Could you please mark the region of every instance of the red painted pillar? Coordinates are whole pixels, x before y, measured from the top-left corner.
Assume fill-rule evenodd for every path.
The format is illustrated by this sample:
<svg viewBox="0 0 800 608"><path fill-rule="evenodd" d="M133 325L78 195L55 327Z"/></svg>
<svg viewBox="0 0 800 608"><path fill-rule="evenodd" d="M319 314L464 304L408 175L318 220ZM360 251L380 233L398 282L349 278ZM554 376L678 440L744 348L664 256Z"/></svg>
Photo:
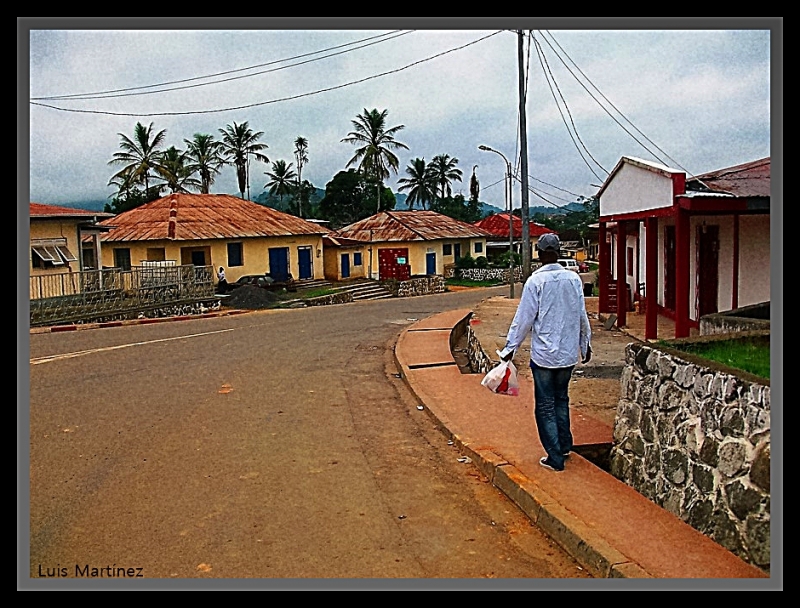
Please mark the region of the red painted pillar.
<svg viewBox="0 0 800 608"><path fill-rule="evenodd" d="M601 222L599 225L598 246L598 261L599 265L597 270L599 277L599 312L611 312L608 308L608 284L607 277L610 273L608 272L610 260L608 260L606 244L607 235L609 234L605 222Z"/></svg>
<svg viewBox="0 0 800 608"><path fill-rule="evenodd" d="M616 280L617 284L617 327L626 327L627 315L629 304L627 296L626 279L626 253L627 243L625 222L620 220L617 224L617 252L616 260L617 276Z"/></svg>
<svg viewBox="0 0 800 608"><path fill-rule="evenodd" d="M677 206L675 219L676 227L676 284L675 288L676 298L675 323L675 338L689 337L689 282L690 262L689 258L690 244L690 236L689 213Z"/></svg>
<svg viewBox="0 0 800 608"><path fill-rule="evenodd" d="M658 218L651 217L646 219L645 270L646 275L645 282L645 340L657 340L657 321L658 317L657 302L658 276Z"/></svg>

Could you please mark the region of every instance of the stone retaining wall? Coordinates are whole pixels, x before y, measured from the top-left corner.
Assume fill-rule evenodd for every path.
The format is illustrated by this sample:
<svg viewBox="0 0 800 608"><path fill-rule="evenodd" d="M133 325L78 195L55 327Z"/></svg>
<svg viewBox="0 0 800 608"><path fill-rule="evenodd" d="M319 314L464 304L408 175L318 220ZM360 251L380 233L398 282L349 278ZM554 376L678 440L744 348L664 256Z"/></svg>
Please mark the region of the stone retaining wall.
<svg viewBox="0 0 800 608"><path fill-rule="evenodd" d="M614 439L610 458L612 474L750 563L768 571L770 564L770 386L750 378L712 369L690 356L668 348L633 342L626 347L626 365L621 376L621 395L614 427Z"/></svg>
<svg viewBox="0 0 800 608"><path fill-rule="evenodd" d="M700 318L699 329L700 336L733 333L744 331L770 331L770 303L766 302L729 311L705 315Z"/></svg>
<svg viewBox="0 0 800 608"><path fill-rule="evenodd" d="M351 292L347 291L343 291L335 293L311 298L303 299L302 302L307 306L315 306L346 303L353 301L353 296Z"/></svg>
<svg viewBox="0 0 800 608"><path fill-rule="evenodd" d="M509 268L477 268L465 269L449 268L449 278L458 277L463 279L479 281L487 281L494 280L509 283L508 279L510 272ZM518 266L514 268L514 278L515 282L522 282L522 267Z"/></svg>
<svg viewBox="0 0 800 608"><path fill-rule="evenodd" d="M78 320L69 322L79 325L84 324L103 323L126 320L164 318L176 316L187 316L204 314L209 311L219 309L221 305L221 299L213 296L206 299L191 302L175 303L149 307L141 307L104 314L88 315Z"/></svg>
<svg viewBox="0 0 800 608"><path fill-rule="evenodd" d="M445 280L443 276L437 275L427 275L423 276L412 277L408 280L403 281L393 280L382 281L381 284L396 297L406 297L432 294L445 292Z"/></svg>

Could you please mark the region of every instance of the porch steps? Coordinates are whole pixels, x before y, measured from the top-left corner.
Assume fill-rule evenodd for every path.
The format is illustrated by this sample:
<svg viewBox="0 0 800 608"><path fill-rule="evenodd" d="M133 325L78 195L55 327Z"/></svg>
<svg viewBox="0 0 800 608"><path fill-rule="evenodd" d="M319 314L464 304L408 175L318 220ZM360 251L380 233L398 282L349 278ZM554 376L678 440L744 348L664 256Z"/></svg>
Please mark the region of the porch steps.
<svg viewBox="0 0 800 608"><path fill-rule="evenodd" d="M389 298L393 297L393 294L381 285L377 283L348 287L347 289L352 295L354 301L365 300L373 300Z"/></svg>
<svg viewBox="0 0 800 608"><path fill-rule="evenodd" d="M327 280L323 279L312 279L310 280L302 280L296 282L297 290L299 291L323 288L332 288L333 286L331 282Z"/></svg>
<svg viewBox="0 0 800 608"><path fill-rule="evenodd" d="M382 299L394 297L392 293L375 280L366 279L356 279L335 284L333 288L352 293L353 301Z"/></svg>

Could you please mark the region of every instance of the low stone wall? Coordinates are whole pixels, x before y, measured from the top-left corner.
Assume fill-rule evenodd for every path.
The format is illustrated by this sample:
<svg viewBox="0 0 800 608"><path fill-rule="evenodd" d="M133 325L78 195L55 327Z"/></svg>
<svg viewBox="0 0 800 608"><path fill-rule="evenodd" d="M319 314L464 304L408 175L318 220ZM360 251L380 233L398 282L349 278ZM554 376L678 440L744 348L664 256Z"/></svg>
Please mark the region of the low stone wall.
<svg viewBox="0 0 800 608"><path fill-rule="evenodd" d="M473 268L471 269L455 269L450 278L454 276L464 279L479 281L488 281L493 280L500 281L507 284L510 273L510 268ZM515 282L522 282L522 267L518 266L513 269Z"/></svg>
<svg viewBox="0 0 800 608"><path fill-rule="evenodd" d="M668 510L750 563L768 571L770 564L770 387L744 374L740 376L708 367L693 357L672 349L633 342L626 347L626 365L621 376L621 395L614 427L614 440L610 455L611 473L654 502Z"/></svg>
<svg viewBox="0 0 800 608"><path fill-rule="evenodd" d="M313 298L303 299L302 302L307 306L315 306L346 303L353 301L353 296L351 292L347 291L341 291L341 292L320 296Z"/></svg>
<svg viewBox="0 0 800 608"><path fill-rule="evenodd" d="M390 280L383 281L380 283L396 297L406 297L432 294L445 292L445 280L443 276L437 275L415 276L406 281Z"/></svg>
<svg viewBox="0 0 800 608"><path fill-rule="evenodd" d="M70 322L79 325L84 324L103 323L136 319L164 318L178 316L187 316L204 314L210 311L219 309L221 305L221 299L213 296L206 299L191 302L175 303L149 307L138 307L134 309L122 310L113 313L88 315Z"/></svg>
<svg viewBox="0 0 800 608"><path fill-rule="evenodd" d="M770 303L766 302L729 311L705 315L700 318L699 331L700 335L725 334L746 331L770 330Z"/></svg>

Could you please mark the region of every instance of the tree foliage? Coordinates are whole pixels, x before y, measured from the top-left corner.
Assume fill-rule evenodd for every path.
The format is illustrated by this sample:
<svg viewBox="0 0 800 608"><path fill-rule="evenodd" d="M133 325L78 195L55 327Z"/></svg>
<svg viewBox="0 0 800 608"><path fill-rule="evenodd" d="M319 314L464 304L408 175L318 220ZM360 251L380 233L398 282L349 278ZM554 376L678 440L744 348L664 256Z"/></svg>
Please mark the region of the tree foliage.
<svg viewBox="0 0 800 608"><path fill-rule="evenodd" d="M185 139L184 141L187 146L187 159L192 170L199 174L200 188L200 194L209 194L210 186L214 184L216 177L220 172L225 163L222 153L221 143L215 140L213 136L209 134L195 133L192 140Z"/></svg>
<svg viewBox="0 0 800 608"><path fill-rule="evenodd" d="M287 164L284 160L278 160L272 163L272 170L264 172L270 179L265 186L268 190L269 194L273 196L278 196L281 203L284 196L292 194L296 188L296 181L297 175L292 169L292 163Z"/></svg>
<svg viewBox="0 0 800 608"><path fill-rule="evenodd" d="M246 121L238 125L235 121L223 129L219 129L222 136L221 149L226 162L233 165L236 169L240 195L243 199L247 191L249 199L249 163L251 157L268 164L269 160L262 151L268 149L267 145L258 141L263 135L262 131L255 132L249 127L249 123Z"/></svg>
<svg viewBox="0 0 800 608"><path fill-rule="evenodd" d="M463 195L459 194L454 197L450 196L443 198L434 199L431 204L430 209L434 211L461 221L472 223L479 221L482 217L479 202L475 199L465 200Z"/></svg>
<svg viewBox="0 0 800 608"><path fill-rule="evenodd" d="M385 187L352 168L345 171L340 171L326 186L324 198L320 201L318 212L321 218L329 221L334 230L370 216L374 213L378 199L378 190L380 186L380 210L392 210L395 205L395 198L390 188Z"/></svg>
<svg viewBox="0 0 800 608"><path fill-rule="evenodd" d="M161 147L166 136L166 129L153 133L153 122L147 127L138 121L135 126L133 140L122 133L118 134L120 138L120 150L114 154L108 165L123 165L122 169L112 176L109 185L117 185L126 190L142 185L147 192L150 188L149 178L154 174L161 152Z"/></svg>
<svg viewBox="0 0 800 608"><path fill-rule="evenodd" d="M405 125L398 125L387 129L386 122L388 110L379 111L375 109L369 111L365 108L361 114L351 121L354 129L340 141L357 146L355 154L347 163L346 168L356 164L360 172L379 181L383 181L389 177L391 172L397 173L399 166L399 160L393 151L399 149L409 149L406 144L396 141L395 136L400 130L404 129Z"/></svg>
<svg viewBox="0 0 800 608"><path fill-rule="evenodd" d="M429 167L423 158L414 158L405 170L407 177L400 178L398 181L400 191L408 190L407 202L409 210L413 210L415 204L419 203L421 208L425 209L435 197L436 191L436 182Z"/></svg>

